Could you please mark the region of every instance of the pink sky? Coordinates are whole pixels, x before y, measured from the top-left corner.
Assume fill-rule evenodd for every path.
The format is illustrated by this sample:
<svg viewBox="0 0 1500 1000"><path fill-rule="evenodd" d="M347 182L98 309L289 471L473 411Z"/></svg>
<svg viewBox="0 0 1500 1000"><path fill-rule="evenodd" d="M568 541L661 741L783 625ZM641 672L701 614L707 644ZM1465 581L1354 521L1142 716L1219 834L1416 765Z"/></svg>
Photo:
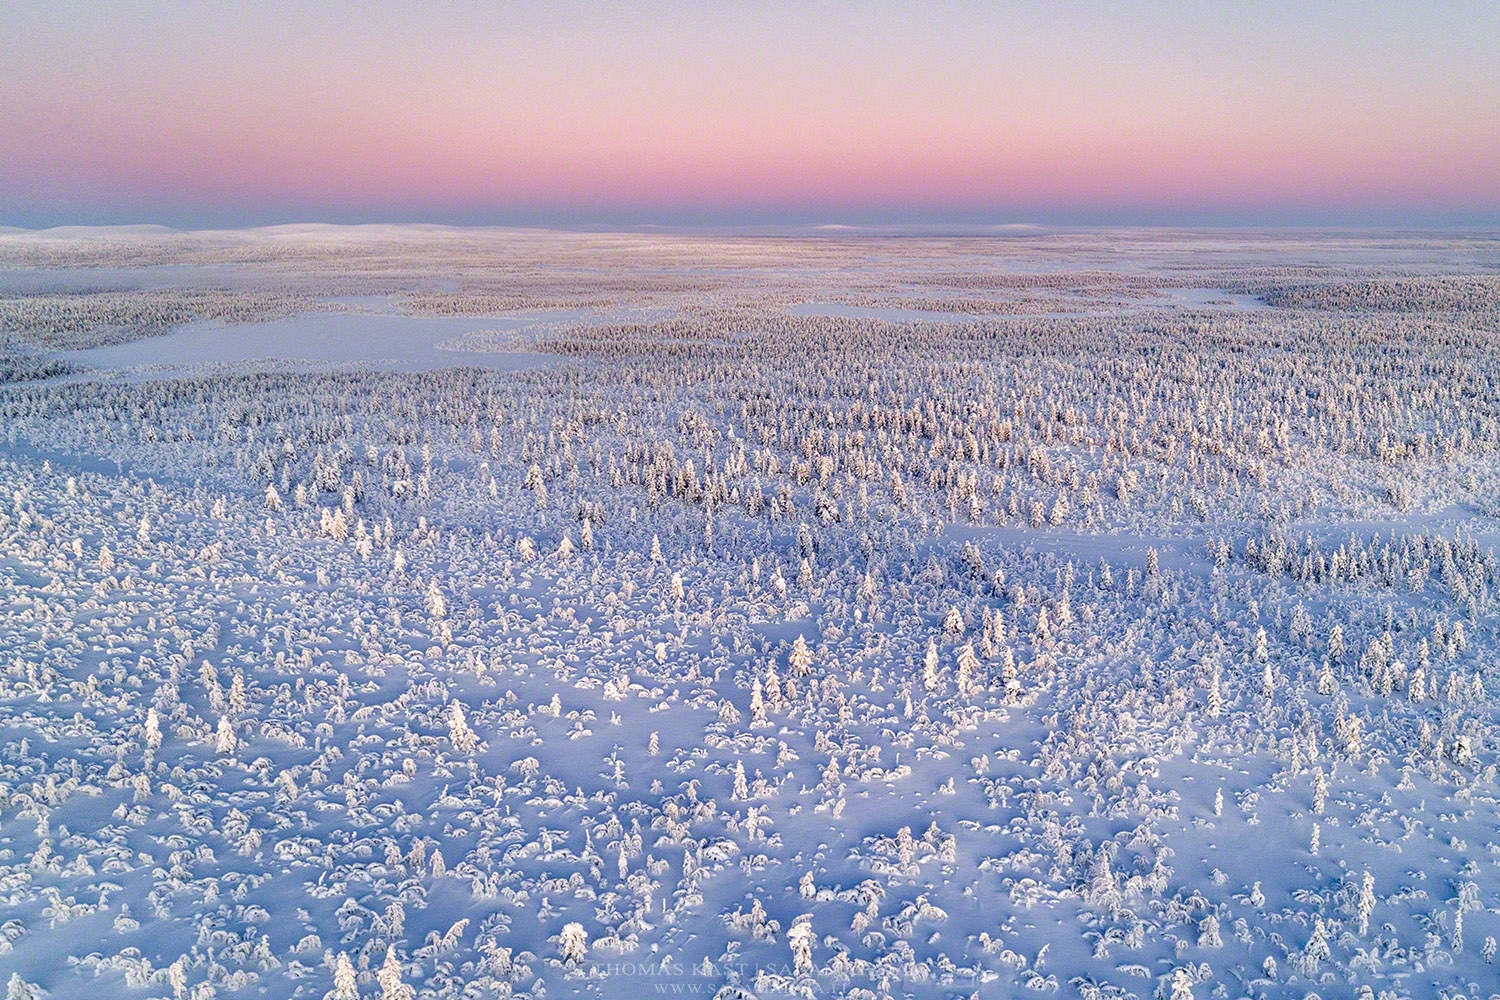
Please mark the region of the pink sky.
<svg viewBox="0 0 1500 1000"><path fill-rule="evenodd" d="M759 4L394 5L343 6L302 3L210 5L159 3L131 5L14 4L0 10L0 225L143 220L186 224L371 219L491 222L857 221L1078 222L1498 222L1500 212L1500 4L1390 3L1362 10L1314 4L811 4L766 13Z"/></svg>

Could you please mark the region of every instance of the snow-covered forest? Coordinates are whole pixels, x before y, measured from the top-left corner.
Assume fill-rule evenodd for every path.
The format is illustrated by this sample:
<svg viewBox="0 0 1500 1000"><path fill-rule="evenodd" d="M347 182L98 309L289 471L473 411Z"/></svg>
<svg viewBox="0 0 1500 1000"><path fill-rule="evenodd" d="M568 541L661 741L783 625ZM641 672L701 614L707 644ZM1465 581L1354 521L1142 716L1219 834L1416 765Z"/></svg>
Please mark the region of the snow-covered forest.
<svg viewBox="0 0 1500 1000"><path fill-rule="evenodd" d="M19 998L461 998L681 994L709 997L1476 998L1500 994L1499 618L1500 252L1486 239L1130 232L979 238L604 236L492 230L303 227L220 233L133 231L0 232L0 983Z"/></svg>

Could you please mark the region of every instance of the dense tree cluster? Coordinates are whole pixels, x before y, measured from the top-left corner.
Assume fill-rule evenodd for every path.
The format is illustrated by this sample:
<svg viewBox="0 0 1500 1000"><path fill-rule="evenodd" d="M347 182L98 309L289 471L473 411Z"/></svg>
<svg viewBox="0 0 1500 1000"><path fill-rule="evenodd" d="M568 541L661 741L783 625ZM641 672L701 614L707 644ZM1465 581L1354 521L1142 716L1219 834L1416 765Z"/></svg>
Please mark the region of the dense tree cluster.
<svg viewBox="0 0 1500 1000"><path fill-rule="evenodd" d="M28 347L61 350L100 345L162 334L196 320L214 320L233 325L296 314L313 308L317 300L302 294L221 289L153 290L72 292L0 298L0 334Z"/></svg>

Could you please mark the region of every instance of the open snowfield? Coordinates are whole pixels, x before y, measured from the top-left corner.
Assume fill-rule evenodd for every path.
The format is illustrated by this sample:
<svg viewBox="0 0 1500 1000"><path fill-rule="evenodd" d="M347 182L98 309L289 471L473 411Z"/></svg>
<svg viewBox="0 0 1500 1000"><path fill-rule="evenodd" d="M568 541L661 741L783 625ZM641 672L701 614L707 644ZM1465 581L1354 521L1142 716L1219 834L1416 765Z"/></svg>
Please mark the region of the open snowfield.
<svg viewBox="0 0 1500 1000"><path fill-rule="evenodd" d="M1128 231L987 237L590 235L419 227L288 227L244 232L0 232L0 974L16 998L804 997L1472 998L1500 996L1500 633L1500 243L1484 238Z"/></svg>

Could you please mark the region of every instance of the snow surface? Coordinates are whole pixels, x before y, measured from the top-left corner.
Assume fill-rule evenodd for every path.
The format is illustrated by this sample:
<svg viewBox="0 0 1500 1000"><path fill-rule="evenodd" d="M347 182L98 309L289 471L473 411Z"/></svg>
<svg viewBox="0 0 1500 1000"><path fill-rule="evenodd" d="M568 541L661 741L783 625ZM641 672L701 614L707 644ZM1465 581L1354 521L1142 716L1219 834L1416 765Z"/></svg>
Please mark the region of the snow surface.
<svg viewBox="0 0 1500 1000"><path fill-rule="evenodd" d="M139 230L0 234L0 499L0 970L12 996L183 998L594 996L1484 997L1500 993L1493 960L1500 923L1495 541L1500 510L1500 261L1493 241L1428 236L1099 232L977 238L598 236L421 227L281 227L240 234Z"/></svg>
<svg viewBox="0 0 1500 1000"><path fill-rule="evenodd" d="M90 368L122 371L149 370L157 375L190 373L200 366L242 365L247 362L316 362L325 366L370 367L400 371L426 371L453 366L455 358L440 345L449 340L471 337L478 332L521 330L537 322L537 317L493 317L480 321L469 318L357 312L295 315L247 325L202 320L161 336L60 354L63 361ZM463 363L504 371L554 362L552 357L523 351L469 350Z"/></svg>

